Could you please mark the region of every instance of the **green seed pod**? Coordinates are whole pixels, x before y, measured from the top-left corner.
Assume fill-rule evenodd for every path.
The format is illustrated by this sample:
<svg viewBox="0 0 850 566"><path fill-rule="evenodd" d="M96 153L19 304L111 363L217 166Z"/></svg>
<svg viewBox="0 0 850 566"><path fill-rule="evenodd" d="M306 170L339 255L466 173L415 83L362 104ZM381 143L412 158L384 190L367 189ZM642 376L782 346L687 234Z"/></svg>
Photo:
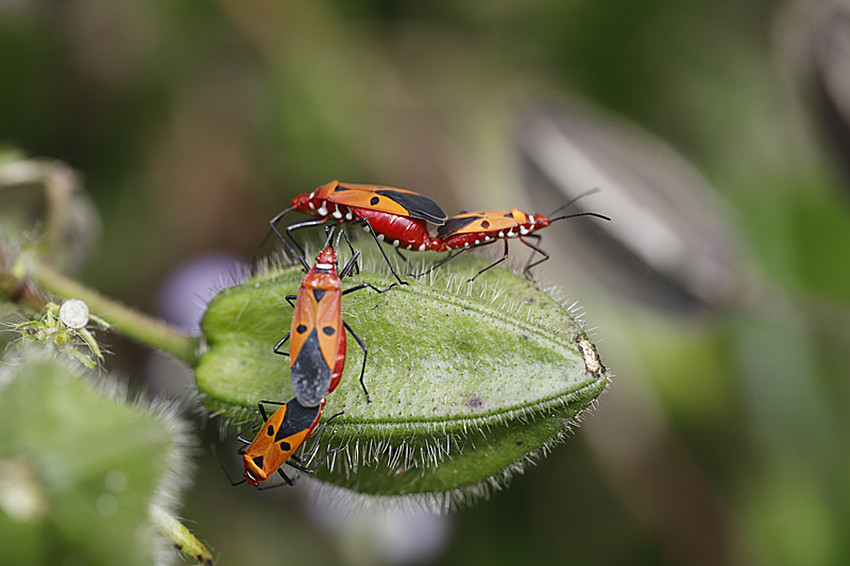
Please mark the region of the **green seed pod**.
<svg viewBox="0 0 850 566"><path fill-rule="evenodd" d="M332 453L316 475L321 479L361 493L385 496L417 496L429 507L444 510L504 484L511 474L561 440L580 414L605 390L609 377L585 331L566 306L525 279L502 269L493 269L470 285L465 281L486 263L471 258L457 259L450 272L440 271L427 282L414 281L381 294L366 289L343 296L343 317L369 346L365 380L373 401L369 404L358 380L363 352L350 340L346 366L339 388L327 396L326 417L342 411L326 428L322 442ZM292 396L288 358L273 354L272 347L289 331L292 308L284 297L297 292L303 272L295 267L262 273L220 293L209 305L201 326L207 347L196 370L197 383L206 407L242 422L260 399L288 401ZM389 275L368 269L343 281L343 289L365 282L383 289L393 282Z"/></svg>

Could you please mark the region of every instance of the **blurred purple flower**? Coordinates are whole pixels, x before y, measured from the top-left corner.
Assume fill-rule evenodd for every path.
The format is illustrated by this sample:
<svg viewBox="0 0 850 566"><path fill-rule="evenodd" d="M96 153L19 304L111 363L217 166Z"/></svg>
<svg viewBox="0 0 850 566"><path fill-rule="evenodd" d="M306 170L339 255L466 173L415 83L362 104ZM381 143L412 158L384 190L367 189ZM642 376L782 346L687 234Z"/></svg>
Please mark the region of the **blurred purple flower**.
<svg viewBox="0 0 850 566"><path fill-rule="evenodd" d="M161 287L157 295L157 309L160 315L168 321L186 331L195 333L199 332L201 319L210 300L221 290L235 284L241 260L238 256L222 252L199 255L183 263L175 269Z"/></svg>

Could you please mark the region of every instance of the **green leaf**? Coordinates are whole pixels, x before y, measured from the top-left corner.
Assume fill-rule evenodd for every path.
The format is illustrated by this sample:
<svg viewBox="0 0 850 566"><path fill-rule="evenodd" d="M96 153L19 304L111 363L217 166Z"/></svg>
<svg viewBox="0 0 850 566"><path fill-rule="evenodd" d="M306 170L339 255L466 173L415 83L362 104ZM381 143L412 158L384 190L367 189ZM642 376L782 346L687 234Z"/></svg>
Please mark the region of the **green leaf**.
<svg viewBox="0 0 850 566"><path fill-rule="evenodd" d="M523 278L500 268L492 269L471 284L465 281L485 264L478 260L458 260L450 274L444 270L427 282L414 281L381 294L365 289L344 296L343 317L369 346L365 380L373 401L368 404L358 380L363 354L354 340L349 340L346 368L338 389L328 396L325 417L344 411L328 425L322 442L330 449L337 448L318 477L353 490L376 495L427 495L441 507L486 491L486 486L499 483L562 437L574 418L604 390L609 378L583 328L562 303ZM284 297L297 291L303 272L295 267L268 272L221 292L210 304L201 326L207 347L196 370L197 383L205 405L241 422L260 399L287 401L294 396L290 385L288 358L273 354L272 347L289 329L292 309ZM344 289L365 282L383 289L393 282L386 273L366 272L344 279Z"/></svg>
<svg viewBox="0 0 850 566"><path fill-rule="evenodd" d="M66 366L46 356L26 356L5 368L0 391L0 546L5 562L12 564L152 564L155 555L154 532L148 516L148 508L170 464L175 444L171 427L162 418L119 401L94 389Z"/></svg>

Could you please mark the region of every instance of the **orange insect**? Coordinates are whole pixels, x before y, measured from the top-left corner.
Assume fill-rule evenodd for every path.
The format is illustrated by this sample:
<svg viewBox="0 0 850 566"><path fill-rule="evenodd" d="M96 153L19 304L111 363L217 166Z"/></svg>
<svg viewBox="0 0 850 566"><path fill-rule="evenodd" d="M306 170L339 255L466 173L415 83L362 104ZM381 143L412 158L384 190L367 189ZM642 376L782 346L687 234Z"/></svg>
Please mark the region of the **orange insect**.
<svg viewBox="0 0 850 566"><path fill-rule="evenodd" d="M525 238L532 238L538 243L542 236L534 232L548 226L555 221L582 216L592 216L610 221L610 217L592 212L585 212L550 218L556 213L571 205L579 198L598 191L600 189L592 189L576 197L547 216L527 213L515 208L510 210L494 211L464 212L447 219L443 225L439 226L437 236L438 243L430 248L434 251L458 250L416 277L426 274L468 250L494 243L500 239L504 241L504 254L501 258L481 270L468 281L472 281L484 272L506 260L508 256L508 239L518 238L523 244L532 249L532 253L523 271L526 276L530 276L530 269L549 259L550 255L536 244L529 241ZM542 258L532 263L535 253L542 254Z"/></svg>
<svg viewBox="0 0 850 566"><path fill-rule="evenodd" d="M369 402L370 398L364 382L364 376L368 350L364 342L342 318L341 299L343 295L368 287L382 294L398 284L394 283L385 289L380 289L368 283L363 283L342 291L341 279L350 273L360 255L358 250L341 271L337 272L337 256L333 246L327 246L333 234L331 230L325 248L318 255L315 263L303 277L297 295L287 295L286 299L294 306L290 332L279 341L272 350L276 353L289 356L292 387L300 404L307 407L313 407L336 388L341 378L346 358L346 329L364 352L360 376L360 383ZM289 353L280 351L281 345L291 340Z"/></svg>
<svg viewBox="0 0 850 566"><path fill-rule="evenodd" d="M305 193L294 198L289 206L270 220L271 230L290 248L289 244L277 227L277 223L289 212L295 211L317 217L316 219L299 222L286 227L285 231L289 239L303 255L304 251L294 238L293 231L310 226L317 226L332 220L334 224L347 223L362 223L375 240L383 256L399 283L404 283L398 275L378 242L384 240L396 247L411 250L429 250L435 243L425 223L442 225L448 216L433 199L409 190L383 186L343 183L335 180L319 187L311 193Z"/></svg>
<svg viewBox="0 0 850 566"><path fill-rule="evenodd" d="M258 407L264 423L252 441L245 439L242 435L256 424L257 418L237 435L237 439L246 445L238 452L242 455L244 471L244 479L237 481L232 480L224 467L219 463L233 486L246 482L256 487L277 472L289 486L294 485L297 477L291 479L281 468L285 463L299 471L312 474L322 464L329 454L322 458L314 469L304 466L305 459L294 455L307 439L316 427L321 417L325 404L324 398L316 407L304 407L295 398L286 403L267 401L258 401ZM263 404L281 405L269 418ZM307 461L315 454L315 444L321 434L321 430L311 448L307 451ZM325 424L340 414L338 413L327 420Z"/></svg>

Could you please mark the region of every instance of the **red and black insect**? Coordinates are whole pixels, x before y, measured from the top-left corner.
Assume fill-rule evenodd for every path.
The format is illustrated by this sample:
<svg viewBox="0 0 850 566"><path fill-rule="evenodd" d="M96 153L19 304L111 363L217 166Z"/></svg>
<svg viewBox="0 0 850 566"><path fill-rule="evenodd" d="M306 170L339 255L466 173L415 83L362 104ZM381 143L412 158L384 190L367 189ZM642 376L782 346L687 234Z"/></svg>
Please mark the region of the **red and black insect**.
<svg viewBox="0 0 850 566"><path fill-rule="evenodd" d="M324 398L314 407L304 407L295 398L286 403L267 401L258 401L258 407L264 423L251 442L242 436L257 423L258 417L236 436L245 446L238 452L242 455L244 480L233 481L224 466L219 463L232 485L238 485L245 482L256 487L277 472L289 486L294 485L297 477L290 478L281 467L285 464L299 471L312 474L324 461L330 453L324 456L313 469L309 468L305 465L315 454L316 444L321 434L321 429L312 445L303 458L293 455L305 442L319 423L325 404ZM269 418L266 413L264 404L280 406ZM342 413L338 413L326 421L322 428L331 420ZM267 487L277 487L282 484Z"/></svg>
<svg viewBox="0 0 850 566"><path fill-rule="evenodd" d="M287 226L284 231L303 256L304 250L293 237L293 231L303 228L331 222L335 225L342 223L361 223L377 242L385 241L398 248L410 250L430 250L435 244L426 224L442 225L448 216L433 199L412 191L390 187L360 184L342 183L335 180L319 187L311 193L305 193L294 198L289 206L270 220L271 230L289 247L287 240L276 226L287 213L295 211L317 217ZM403 283L379 244L380 251L399 283Z"/></svg>
<svg viewBox="0 0 850 566"><path fill-rule="evenodd" d="M478 272L468 281L472 281L484 272L506 260L508 256L508 239L517 238L525 245L532 249L532 253L523 271L526 276L530 276L530 269L549 259L549 254L538 246L541 236L535 232L548 226L555 221L582 216L592 216L610 221L609 217L593 212L585 212L550 218L555 214L573 204L577 199L598 191L594 189L581 194L548 215L530 214L517 209L493 211L466 212L451 217L442 225L438 227L437 242L430 249L434 251L448 251L457 250L424 272L415 275L420 276L426 274L468 250L495 243L499 240L504 240L504 253L502 257ZM532 263L532 261L536 253L542 254L542 258ZM535 244L527 240L534 239Z"/></svg>
<svg viewBox="0 0 850 566"><path fill-rule="evenodd" d="M315 263L303 277L297 295L287 295L286 299L294 308L290 332L275 345L273 352L290 356L290 369L292 386L299 403L307 407L315 407L324 396L333 391L339 383L345 365L346 355L346 329L364 352L360 376L360 382L368 401L371 401L364 380L365 367L368 354L367 346L342 317L341 299L343 295L368 287L381 294L398 284L394 283L385 289L380 289L369 283L363 283L342 291L341 279L350 273L356 264L360 251L356 252L342 270L338 272L336 252L332 246L327 246L318 255ZM289 353L280 351L281 345L291 340ZM328 244L332 236L332 230L328 238Z"/></svg>

